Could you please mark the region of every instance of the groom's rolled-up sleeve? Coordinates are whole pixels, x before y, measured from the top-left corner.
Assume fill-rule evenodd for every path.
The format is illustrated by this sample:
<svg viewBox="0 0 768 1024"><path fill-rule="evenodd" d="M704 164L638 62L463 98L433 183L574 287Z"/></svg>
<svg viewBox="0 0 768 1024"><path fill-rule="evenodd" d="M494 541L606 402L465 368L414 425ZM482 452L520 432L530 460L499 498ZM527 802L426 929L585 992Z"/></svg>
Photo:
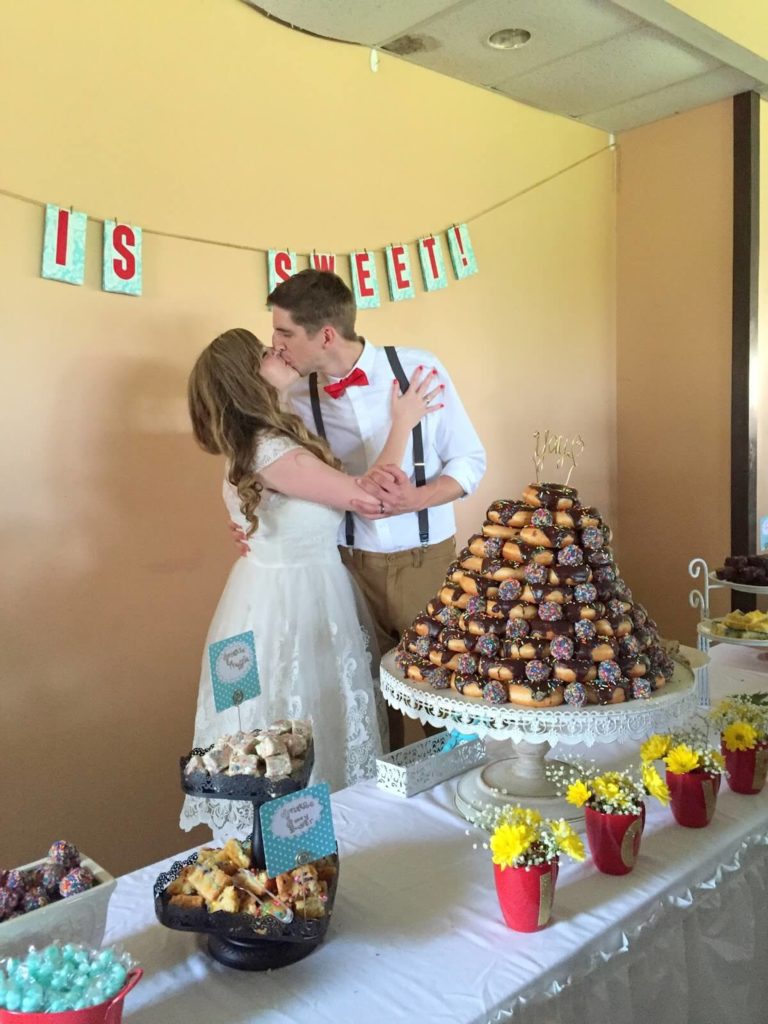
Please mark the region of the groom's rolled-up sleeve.
<svg viewBox="0 0 768 1024"><path fill-rule="evenodd" d="M479 484L486 470L487 461L484 447L465 409L451 378L445 368L433 357L435 368L438 372L440 382L445 385L443 400L444 408L438 414L438 422L435 434L435 449L442 462L441 475L449 476L457 481L466 496L474 492Z"/></svg>

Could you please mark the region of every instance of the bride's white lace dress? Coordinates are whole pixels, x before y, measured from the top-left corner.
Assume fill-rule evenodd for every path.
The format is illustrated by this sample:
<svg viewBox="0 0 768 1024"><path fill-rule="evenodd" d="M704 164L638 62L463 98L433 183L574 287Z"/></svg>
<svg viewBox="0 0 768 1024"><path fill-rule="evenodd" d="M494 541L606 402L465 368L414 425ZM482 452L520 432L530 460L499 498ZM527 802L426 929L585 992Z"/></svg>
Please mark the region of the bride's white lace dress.
<svg viewBox="0 0 768 1024"><path fill-rule="evenodd" d="M381 720L371 674L370 629L364 628L368 618L362 598L338 554L337 534L342 512L315 503L264 490L258 507L259 527L249 541L250 555L239 559L232 569L212 621L203 654L193 746L205 746L239 728L237 709L216 713L207 652L208 644L253 629L262 695L241 705L242 729L265 727L280 717L310 719L314 725L315 763L312 782L327 781L333 791L375 775L375 759L381 750ZM203 822L217 833L243 834L250 830L253 809L247 803L186 797L179 822L186 831ZM258 447L254 468L259 471L298 445L283 437L267 438ZM246 528L235 489L225 480L224 499L233 521Z"/></svg>

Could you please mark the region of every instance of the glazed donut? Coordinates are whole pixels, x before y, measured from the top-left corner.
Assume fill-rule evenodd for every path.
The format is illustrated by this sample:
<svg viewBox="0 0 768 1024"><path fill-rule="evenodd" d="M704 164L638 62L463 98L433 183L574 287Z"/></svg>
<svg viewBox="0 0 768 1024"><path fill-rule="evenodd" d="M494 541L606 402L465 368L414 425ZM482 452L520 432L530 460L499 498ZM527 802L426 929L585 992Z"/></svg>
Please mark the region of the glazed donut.
<svg viewBox="0 0 768 1024"><path fill-rule="evenodd" d="M548 583L552 585L560 585L575 586L580 584L589 582L592 577L591 569L587 566L581 566L571 567L553 564L549 568Z"/></svg>
<svg viewBox="0 0 768 1024"><path fill-rule="evenodd" d="M486 513L487 520L492 524L497 524L505 527L520 528L529 524L533 509L524 502L510 499L499 499L491 504Z"/></svg>
<svg viewBox="0 0 768 1024"><path fill-rule="evenodd" d="M438 641L446 650L461 654L462 653L471 653L477 642L478 637L468 632L455 627L446 627L439 635Z"/></svg>
<svg viewBox="0 0 768 1024"><path fill-rule="evenodd" d="M528 620L534 619L537 614L537 607L535 604L521 603L517 603L508 608L507 614L507 618L511 619L520 618Z"/></svg>
<svg viewBox="0 0 768 1024"><path fill-rule="evenodd" d="M547 566L552 565L555 559L554 551L547 547L535 547L529 544L522 543L518 540L504 542L502 552L503 558L519 565L525 565L532 561Z"/></svg>
<svg viewBox="0 0 768 1024"><path fill-rule="evenodd" d="M438 596L443 605L455 608L465 609L471 595L467 593L459 587L454 587L444 586L441 590Z"/></svg>
<svg viewBox="0 0 768 1024"><path fill-rule="evenodd" d="M562 548L575 543L576 535L574 531L560 528L555 526L543 527L527 526L520 531L520 537L523 542L531 546L550 549L557 548ZM504 557L508 557L505 552Z"/></svg>
<svg viewBox="0 0 768 1024"><path fill-rule="evenodd" d="M551 585L535 586L528 584L523 589L521 596L521 601L532 603L538 603L542 601L549 601L558 604L566 604L572 602L572 590Z"/></svg>
<svg viewBox="0 0 768 1024"><path fill-rule="evenodd" d="M526 487L523 493L524 501L535 508L541 507L564 510L571 509L577 500L577 491L563 485L545 483L541 484L534 483Z"/></svg>
<svg viewBox="0 0 768 1024"><path fill-rule="evenodd" d="M450 575L451 581L455 583L466 593L472 596L480 595L490 597L495 597L498 592L498 581L484 577L480 574L476 572L472 572L460 568Z"/></svg>
<svg viewBox="0 0 768 1024"><path fill-rule="evenodd" d="M554 707L563 703L563 689L558 685L545 694L540 691L533 693L530 684L518 684L510 683L509 688L509 697L510 703L528 707Z"/></svg>
<svg viewBox="0 0 768 1024"><path fill-rule="evenodd" d="M479 681L476 677L469 675L464 675L454 672L451 677L450 682L450 687L460 694L470 697L482 697L482 687Z"/></svg>
<svg viewBox="0 0 768 1024"><path fill-rule="evenodd" d="M531 639L520 642L507 639L503 642L501 651L503 659L512 660L524 660L543 659L547 655L548 646L544 640L535 640Z"/></svg>
<svg viewBox="0 0 768 1024"><path fill-rule="evenodd" d="M483 536L493 538L512 539L517 537L520 532L519 528L512 527L490 522L484 522L482 529Z"/></svg>
<svg viewBox="0 0 768 1024"><path fill-rule="evenodd" d="M559 636L569 636L571 633L571 627L569 623L563 620L551 621L545 621L538 617L530 619L530 634L532 638L542 638L548 640L552 640Z"/></svg>
<svg viewBox="0 0 768 1024"><path fill-rule="evenodd" d="M595 643L591 650L591 657L593 661L598 662L613 659L618 646L614 643L604 639Z"/></svg>
<svg viewBox="0 0 768 1024"><path fill-rule="evenodd" d="M587 619L593 621L602 616L604 609L602 605L598 602L594 603L580 603L573 602L564 606L564 616L570 622L576 622L582 619Z"/></svg>
<svg viewBox="0 0 768 1024"><path fill-rule="evenodd" d="M487 658L479 658L478 673L485 678L502 682L517 681L525 679L525 664L521 661Z"/></svg>
<svg viewBox="0 0 768 1024"><path fill-rule="evenodd" d="M464 616L462 621L459 625L468 632L477 636L481 636L486 633L491 633L497 636L504 636L506 628L506 620L502 618L496 618L488 615L480 614L481 615Z"/></svg>
<svg viewBox="0 0 768 1024"><path fill-rule="evenodd" d="M647 670L645 665L642 660L638 659L619 660L623 676L631 678L637 678L645 676Z"/></svg>
<svg viewBox="0 0 768 1024"><path fill-rule="evenodd" d="M463 557L460 562L460 567L470 572L474 572L483 577L500 582L510 578L523 578L523 569L515 568L500 561L482 558L467 552L467 557Z"/></svg>
<svg viewBox="0 0 768 1024"><path fill-rule="evenodd" d="M592 662L574 660L555 662L553 670L555 678L565 683L569 683L577 681L583 683L590 682L597 677L597 666Z"/></svg>
<svg viewBox="0 0 768 1024"><path fill-rule="evenodd" d="M575 526L580 529L590 527L600 527L602 524L602 518L596 508L579 506L574 512Z"/></svg>
<svg viewBox="0 0 768 1024"><path fill-rule="evenodd" d="M459 655L452 651L434 647L429 650L428 660L431 664L440 668L446 668L455 671L457 667Z"/></svg>
<svg viewBox="0 0 768 1024"><path fill-rule="evenodd" d="M505 542L501 537L486 537L481 534L475 534L470 538L467 546L471 554L481 558L487 558L495 560L500 560L502 556L502 551Z"/></svg>
<svg viewBox="0 0 768 1024"><path fill-rule="evenodd" d="M598 687L587 683L586 688L587 702L591 704L598 704L603 705L623 703L626 699L626 695L623 687L619 685L615 687Z"/></svg>
<svg viewBox="0 0 768 1024"><path fill-rule="evenodd" d="M420 613L414 621L413 631L420 636L436 637L440 632L443 626L438 622L425 613Z"/></svg>

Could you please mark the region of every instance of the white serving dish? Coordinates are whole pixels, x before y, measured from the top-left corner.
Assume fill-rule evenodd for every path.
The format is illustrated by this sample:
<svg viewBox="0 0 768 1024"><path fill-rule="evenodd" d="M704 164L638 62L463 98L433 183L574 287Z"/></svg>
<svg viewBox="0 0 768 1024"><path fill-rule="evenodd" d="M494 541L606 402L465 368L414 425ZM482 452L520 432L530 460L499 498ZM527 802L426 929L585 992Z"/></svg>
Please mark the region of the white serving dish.
<svg viewBox="0 0 768 1024"><path fill-rule="evenodd" d="M697 625L697 632L712 642L759 648L768 648L768 635L765 639L732 637L720 635L712 631L712 623L722 621L722 619L703 619Z"/></svg>
<svg viewBox="0 0 768 1024"><path fill-rule="evenodd" d="M0 956L16 956L25 952L30 945L43 947L58 939L64 942L80 943L98 949L103 942L109 900L116 885L116 879L93 860L81 854L81 865L88 868L94 876L95 882L93 888L83 893L59 900L46 906L0 923ZM40 867L45 863L44 859L22 866L21 870Z"/></svg>
<svg viewBox="0 0 768 1024"><path fill-rule="evenodd" d="M484 762L486 756L485 745L481 739L462 742L448 752L442 751L449 738L449 733L439 733L377 759L377 783L379 787L400 796L410 797Z"/></svg>
<svg viewBox="0 0 768 1024"><path fill-rule="evenodd" d="M740 592L762 595L768 595L768 587L745 584L725 580L718 578L715 571L710 571L709 575L709 579L712 586L727 587Z"/></svg>

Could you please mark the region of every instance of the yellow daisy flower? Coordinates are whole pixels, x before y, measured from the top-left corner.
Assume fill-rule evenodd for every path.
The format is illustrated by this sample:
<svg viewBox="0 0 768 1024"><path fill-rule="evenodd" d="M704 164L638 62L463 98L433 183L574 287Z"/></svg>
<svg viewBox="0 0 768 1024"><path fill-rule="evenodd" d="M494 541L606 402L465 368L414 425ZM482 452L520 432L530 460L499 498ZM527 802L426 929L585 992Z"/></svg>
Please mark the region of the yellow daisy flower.
<svg viewBox="0 0 768 1024"><path fill-rule="evenodd" d="M680 744L670 750L664 760L669 771L675 774L685 774L694 770L700 766L700 762L698 754L685 744Z"/></svg>
<svg viewBox="0 0 768 1024"><path fill-rule="evenodd" d="M642 779L645 787L649 794L660 801L665 806L669 803L670 793L667 785L653 765L649 763L644 763L642 767Z"/></svg>
<svg viewBox="0 0 768 1024"><path fill-rule="evenodd" d="M644 762L648 762L658 760L662 758L667 754L669 747L669 737L658 734L654 734L640 746L640 756Z"/></svg>
<svg viewBox="0 0 768 1024"><path fill-rule="evenodd" d="M620 798L621 794L620 788L618 783L604 776L599 776L594 779L592 784L595 797L599 800L610 803L615 802Z"/></svg>
<svg viewBox="0 0 768 1024"><path fill-rule="evenodd" d="M573 859L577 861L581 861L585 860L586 855L583 842L577 834L573 833L558 840L558 848Z"/></svg>
<svg viewBox="0 0 768 1024"><path fill-rule="evenodd" d="M566 798L568 802L578 807L583 807L592 796L592 792L582 780L578 780L569 785L566 794Z"/></svg>
<svg viewBox="0 0 768 1024"><path fill-rule="evenodd" d="M755 747L757 740L757 733L753 726L745 721L738 721L728 726L723 732L723 738L726 748L730 751L739 751L750 750Z"/></svg>
<svg viewBox="0 0 768 1024"><path fill-rule="evenodd" d="M529 826L523 825L502 824L495 831L491 837L490 842L493 863L503 868L512 866L515 861L527 851L536 836L534 829Z"/></svg>

